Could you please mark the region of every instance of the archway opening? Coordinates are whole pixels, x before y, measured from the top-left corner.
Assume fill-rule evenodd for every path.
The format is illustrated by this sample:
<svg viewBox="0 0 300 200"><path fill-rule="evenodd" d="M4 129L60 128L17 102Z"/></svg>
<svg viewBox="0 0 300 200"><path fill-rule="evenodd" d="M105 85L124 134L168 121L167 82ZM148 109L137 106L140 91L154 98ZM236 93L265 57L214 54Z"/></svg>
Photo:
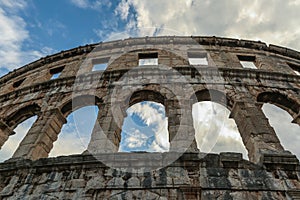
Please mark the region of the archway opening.
<svg viewBox="0 0 300 200"><path fill-rule="evenodd" d="M300 136L300 127L298 124L294 124L292 123L293 119L291 115L285 110L273 104L268 103L264 103L262 109L264 113L269 120L270 125L273 127L282 145L285 149L290 151L293 153L300 159L300 150L299 146Z"/></svg>
<svg viewBox="0 0 300 200"><path fill-rule="evenodd" d="M141 101L143 102L136 103L132 105L126 110L127 116L124 120L122 128L121 136L121 140L119 148L119 152L136 152L140 151L145 152L168 152L170 144L169 143L168 120L166 116L165 107L161 103L157 103L153 101Z"/></svg>
<svg viewBox="0 0 300 200"><path fill-rule="evenodd" d="M261 92L257 97L257 101L260 102L265 103L269 103L277 106L282 109L283 109L293 116L295 114L297 115L300 111L300 107L299 103L298 103L287 95L286 94L282 94L278 92Z"/></svg>
<svg viewBox="0 0 300 200"><path fill-rule="evenodd" d="M2 162L12 157L14 153L19 146L21 142L24 138L36 120L37 119L37 115L33 115L35 116L32 116L18 124L14 130L15 134L9 137L8 139L1 148L0 153L0 162Z"/></svg>
<svg viewBox="0 0 300 200"><path fill-rule="evenodd" d="M218 103L213 102L209 101L203 101L193 104L192 115L193 113L193 122L195 130L196 139L197 145L200 151L208 153L233 152L242 153L244 159L248 159L248 153L244 145L236 124L234 120L229 118L230 112L226 107Z"/></svg>
<svg viewBox="0 0 300 200"><path fill-rule="evenodd" d="M58 139L53 143L53 147L49 154L49 157L63 156L75 154L79 154L86 150L91 137L91 134L95 124L99 110L97 106L86 106L78 109L68 115L66 124L64 124L58 136Z"/></svg>

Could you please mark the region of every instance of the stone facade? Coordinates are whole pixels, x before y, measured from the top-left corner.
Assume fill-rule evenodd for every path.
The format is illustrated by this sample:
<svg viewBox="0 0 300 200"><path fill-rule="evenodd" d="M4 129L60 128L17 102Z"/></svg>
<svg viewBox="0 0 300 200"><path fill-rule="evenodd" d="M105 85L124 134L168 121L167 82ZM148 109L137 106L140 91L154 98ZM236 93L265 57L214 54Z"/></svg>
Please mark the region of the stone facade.
<svg viewBox="0 0 300 200"><path fill-rule="evenodd" d="M241 154L236 153L206 154L186 153L175 162L163 168L143 173L143 169L140 165L151 165L151 160L146 160L140 155L131 155L127 153L119 153L125 164L128 159L135 159L137 163L126 170L121 170L109 168L90 155L42 159L37 161L23 160L11 163L5 163L1 165L1 185L2 189L1 196L4 199L97 199L195 199L296 199L295 195L300 185L298 180L299 175L298 160L293 156L279 155L275 157L271 156L267 157L271 163L265 167L261 165L256 165L248 161L242 160ZM166 156L165 154L151 156ZM127 167L123 165L123 169Z"/></svg>
<svg viewBox="0 0 300 200"><path fill-rule="evenodd" d="M262 103L272 103L286 110L293 118L293 123L300 125L300 76L295 73L300 71L300 53L289 49L259 42L212 37L145 37L88 45L48 56L9 73L0 79L0 148L14 134L13 130L20 123L32 116L37 115L37 119L17 149L12 158L0 165L0 199L232 199L300 199L300 182L299 161L294 155L284 149L261 109ZM168 121L170 151L165 153L117 153L121 137L121 129L127 108L134 104L143 101L152 101L164 104ZM235 120L245 146L248 151L249 161L243 160L241 154L234 153L208 154L200 153L196 146L192 115L192 104L203 101L212 101L222 104L231 111L230 117ZM68 115L75 110L88 105L96 105L99 109L97 120L87 150L81 155L53 158L47 158ZM157 60L157 64L145 65L141 66L138 61L144 58ZM189 58L205 59L207 63L190 65ZM95 64L107 64L106 71L92 71ZM241 61L251 62L257 69L243 68ZM60 73L59 78L51 79L52 75Z"/></svg>

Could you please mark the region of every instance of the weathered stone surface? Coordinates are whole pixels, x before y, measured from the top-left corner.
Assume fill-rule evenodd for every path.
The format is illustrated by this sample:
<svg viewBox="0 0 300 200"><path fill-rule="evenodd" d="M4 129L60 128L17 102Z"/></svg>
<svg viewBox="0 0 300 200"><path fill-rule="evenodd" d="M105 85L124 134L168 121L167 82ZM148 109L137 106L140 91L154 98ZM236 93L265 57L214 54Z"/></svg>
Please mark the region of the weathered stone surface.
<svg viewBox="0 0 300 200"><path fill-rule="evenodd" d="M285 109L294 118L293 123L300 124L299 116L300 110L300 78L293 70L300 71L300 53L283 47L252 41L212 37L157 37L134 38L79 47L43 58L14 71L0 78L0 149L13 133L14 128L23 121L32 116L37 115L37 120L31 128L10 160L0 164L0 199L184 199L300 199L300 174L299 159L284 149L261 109L262 103L272 103ZM164 105L168 122L170 149L168 153L117 153L121 137L121 130L128 106L142 101L154 101ZM236 122L244 144L248 151L249 161L243 160L241 154L226 152L219 155L199 153L195 140L195 131L193 126L192 109L193 104L202 101L213 101L223 105L231 111L231 116ZM77 109L89 105L98 105L99 112L88 147L84 154L55 158L47 158L68 115ZM158 59L158 66L138 66L140 54L156 54ZM189 55L206 55L208 65L189 65ZM241 58L252 59L257 69L245 69L240 62ZM92 71L93 65L101 61L109 62L106 71ZM54 71L62 71L58 79L50 80Z"/></svg>
<svg viewBox="0 0 300 200"><path fill-rule="evenodd" d="M140 164L147 165L148 161L141 159L138 165L141 169L140 173L131 173L112 169L93 159L93 157L86 155L79 155L70 159L67 157L61 157L53 159L45 160L44 165L54 167L51 169L47 168L43 169L44 173L36 173L39 167L38 160L17 165L16 162L0 164L0 180L7 182L6 186L1 185L1 190L0 197L3 199L25 198L34 199L40 196L46 199L61 198L81 199L90 198L108 198L125 199L132 198L161 199L190 199L194 196L203 199L238 199L242 198L251 199L284 199L289 195L297 196L297 192L300 187L299 178L299 170L295 170L295 177L288 177L289 170L280 168L280 164L274 162L272 171L265 170L265 167L258 164L253 164L248 161L240 159L237 161L236 156L232 156L232 160L230 160L231 153L220 155L217 163L211 163L210 155L199 158L197 153L186 153L179 159L170 165L160 169L156 169L150 172L143 172L144 167ZM237 166L233 168L228 167L224 168L222 158L226 157L227 162L237 162ZM121 161L126 162L130 153L126 154L122 153ZM86 161L74 164L73 159ZM29 166L32 172L26 170ZM17 174L11 177L11 173ZM174 190L178 192L173 193Z"/></svg>

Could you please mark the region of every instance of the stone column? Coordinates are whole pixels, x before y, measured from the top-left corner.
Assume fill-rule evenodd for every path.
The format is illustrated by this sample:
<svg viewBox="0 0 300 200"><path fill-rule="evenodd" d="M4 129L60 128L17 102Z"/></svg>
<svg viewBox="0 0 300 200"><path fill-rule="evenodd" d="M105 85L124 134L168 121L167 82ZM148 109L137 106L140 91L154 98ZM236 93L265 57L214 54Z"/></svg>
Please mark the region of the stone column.
<svg viewBox="0 0 300 200"><path fill-rule="evenodd" d="M179 105L178 102L174 101L175 100L171 100L166 103L166 112L168 119L168 125L169 135L170 147L169 151L172 152L199 152L196 142L195 137L195 131L193 126L192 107L189 99L183 102L184 105Z"/></svg>
<svg viewBox="0 0 300 200"><path fill-rule="evenodd" d="M12 135L16 133L6 124L6 123L1 120L0 121L0 149L7 140L11 134Z"/></svg>
<svg viewBox="0 0 300 200"><path fill-rule="evenodd" d="M92 154L118 152L118 150L119 144L121 140L120 131L121 131L119 127L114 120L114 116L112 112L111 106L112 105L103 103L98 103L99 110L96 122L91 136L91 140L88 146L88 147L87 151Z"/></svg>
<svg viewBox="0 0 300 200"><path fill-rule="evenodd" d="M298 111L298 113L294 111L292 112L294 113L290 115L294 118L293 119L292 123L298 124L300 127L300 98L300 94L292 94L292 95L295 99L299 100L299 101L294 101L294 105L295 104L299 106Z"/></svg>
<svg viewBox="0 0 300 200"><path fill-rule="evenodd" d="M300 127L300 113L297 113L299 114L295 117L294 118L292 122L293 123L298 124Z"/></svg>
<svg viewBox="0 0 300 200"><path fill-rule="evenodd" d="M29 159L34 160L47 157L49 153L53 147L53 143L57 140L57 137L60 132L62 127L66 122L65 118L59 109L54 109L52 110L48 110L40 114L38 118L29 131L14 154L12 158L25 158Z"/></svg>
<svg viewBox="0 0 300 200"><path fill-rule="evenodd" d="M232 109L230 117L235 119L237 126L242 138L243 142L246 147L248 151L249 160L253 162L257 163L261 162L261 157L262 159L263 154L282 153L284 150L274 130L270 125L268 120L264 114L261 109L262 103L246 102L235 102Z"/></svg>

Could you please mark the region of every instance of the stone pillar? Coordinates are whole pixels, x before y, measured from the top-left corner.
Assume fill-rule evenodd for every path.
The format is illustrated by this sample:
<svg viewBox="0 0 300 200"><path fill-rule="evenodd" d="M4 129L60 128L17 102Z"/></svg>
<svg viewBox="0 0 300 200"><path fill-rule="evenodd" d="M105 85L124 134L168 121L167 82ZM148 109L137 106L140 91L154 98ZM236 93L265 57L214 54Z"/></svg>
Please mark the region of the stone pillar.
<svg viewBox="0 0 300 200"><path fill-rule="evenodd" d="M293 119L292 123L298 124L300 127L300 113L298 113L298 115Z"/></svg>
<svg viewBox="0 0 300 200"><path fill-rule="evenodd" d="M6 124L6 123L1 120L0 121L0 149L7 140L11 134L12 135L16 133Z"/></svg>
<svg viewBox="0 0 300 200"><path fill-rule="evenodd" d="M184 105L179 105L179 103L175 101L171 100L166 103L166 111L168 119L168 125L169 135L170 147L169 151L172 152L199 152L196 142L195 137L195 131L193 125L192 108L191 104L189 100L184 101Z"/></svg>
<svg viewBox="0 0 300 200"><path fill-rule="evenodd" d="M114 119L114 116L112 112L111 106L112 105L103 103L99 103L98 106L99 110L96 122L91 136L91 140L88 146L88 147L87 151L92 154L118 152L119 144L121 140L121 130L117 124Z"/></svg>
<svg viewBox="0 0 300 200"><path fill-rule="evenodd" d="M53 143L57 140L58 135L60 132L62 127L66 122L65 118L59 109L54 109L52 110L48 110L40 114L38 118L29 131L14 154L12 158L25 158L29 159L34 160L47 157L49 153L53 147Z"/></svg>
<svg viewBox="0 0 300 200"><path fill-rule="evenodd" d="M262 159L263 154L282 153L284 150L274 130L270 125L268 120L264 114L261 109L262 103L246 102L235 102L232 109L230 117L235 119L237 126L242 138L243 142L246 147L248 151L249 160L253 162L257 163L261 162L261 157Z"/></svg>

